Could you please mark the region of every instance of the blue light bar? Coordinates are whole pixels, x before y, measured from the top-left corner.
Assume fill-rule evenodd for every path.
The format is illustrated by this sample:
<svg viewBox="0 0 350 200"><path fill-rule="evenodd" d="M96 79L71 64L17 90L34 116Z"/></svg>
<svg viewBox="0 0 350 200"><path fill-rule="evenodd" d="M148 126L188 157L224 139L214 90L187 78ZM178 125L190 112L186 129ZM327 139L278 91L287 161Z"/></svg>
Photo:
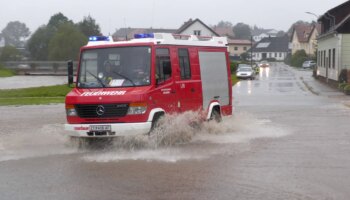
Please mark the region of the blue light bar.
<svg viewBox="0 0 350 200"><path fill-rule="evenodd" d="M134 38L136 39L149 38L154 38L154 34L152 33L145 33L141 34L134 34Z"/></svg>
<svg viewBox="0 0 350 200"><path fill-rule="evenodd" d="M107 36L91 36L90 38L89 36L89 41L109 41L109 37Z"/></svg>

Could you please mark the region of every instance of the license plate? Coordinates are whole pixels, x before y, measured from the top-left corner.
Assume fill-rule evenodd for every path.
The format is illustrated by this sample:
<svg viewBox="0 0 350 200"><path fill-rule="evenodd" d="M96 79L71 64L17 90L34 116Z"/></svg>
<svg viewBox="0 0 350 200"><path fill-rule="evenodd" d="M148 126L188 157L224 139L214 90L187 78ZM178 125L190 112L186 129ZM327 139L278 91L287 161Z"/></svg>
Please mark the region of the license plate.
<svg viewBox="0 0 350 200"><path fill-rule="evenodd" d="M90 130L93 131L110 131L111 129L111 125L90 125Z"/></svg>

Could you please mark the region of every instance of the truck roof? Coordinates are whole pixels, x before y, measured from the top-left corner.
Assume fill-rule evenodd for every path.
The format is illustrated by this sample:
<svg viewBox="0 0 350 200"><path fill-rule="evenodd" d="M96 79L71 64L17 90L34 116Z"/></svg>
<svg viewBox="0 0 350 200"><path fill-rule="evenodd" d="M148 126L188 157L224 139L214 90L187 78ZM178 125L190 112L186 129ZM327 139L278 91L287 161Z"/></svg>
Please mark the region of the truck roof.
<svg viewBox="0 0 350 200"><path fill-rule="evenodd" d="M226 47L228 43L226 37L205 36L187 35L183 35L167 33L152 33L148 34L135 34L135 38L128 41L113 41L113 38L111 36L107 37L101 36L90 37L88 44L86 46L114 45L123 44L123 45L132 44L149 43L158 44L175 45L198 46L221 47ZM104 38L99 41L99 37Z"/></svg>

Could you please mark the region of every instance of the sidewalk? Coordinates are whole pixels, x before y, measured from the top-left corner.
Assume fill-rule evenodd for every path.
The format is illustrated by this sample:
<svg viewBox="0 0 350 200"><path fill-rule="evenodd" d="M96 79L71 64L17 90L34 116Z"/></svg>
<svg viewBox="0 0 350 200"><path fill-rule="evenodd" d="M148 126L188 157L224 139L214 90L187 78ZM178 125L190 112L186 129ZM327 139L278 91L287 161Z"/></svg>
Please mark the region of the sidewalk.
<svg viewBox="0 0 350 200"><path fill-rule="evenodd" d="M14 77L10 77L0 78L0 89L11 89L24 88L35 87L46 86L57 85L66 84L68 83L67 76L12 76Z"/></svg>
<svg viewBox="0 0 350 200"><path fill-rule="evenodd" d="M323 96L340 100L341 101L347 106L350 107L350 96L345 94L336 88L334 88L327 84L319 80L314 78L312 75L312 70L308 69L300 69L288 66L295 73L296 77L300 79L310 92L318 96Z"/></svg>

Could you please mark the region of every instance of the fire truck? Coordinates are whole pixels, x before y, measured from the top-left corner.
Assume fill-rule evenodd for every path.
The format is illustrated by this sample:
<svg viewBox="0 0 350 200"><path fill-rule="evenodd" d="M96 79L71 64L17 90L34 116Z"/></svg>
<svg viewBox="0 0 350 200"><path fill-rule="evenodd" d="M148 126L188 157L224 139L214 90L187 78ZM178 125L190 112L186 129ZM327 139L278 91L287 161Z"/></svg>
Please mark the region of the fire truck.
<svg viewBox="0 0 350 200"><path fill-rule="evenodd" d="M167 33L150 33L146 34L135 34L134 39L127 41L115 41L110 37L102 36L90 37L87 45L81 48L77 74L74 88L66 95L65 104L67 121L65 128L71 137L89 138L125 136L149 133L155 126L160 118L166 114L179 113L190 111L198 112L205 120L213 119L220 121L222 116L232 115L232 93L230 69L226 37L201 37L193 35L179 35ZM71 69L68 77L73 77Z"/></svg>

